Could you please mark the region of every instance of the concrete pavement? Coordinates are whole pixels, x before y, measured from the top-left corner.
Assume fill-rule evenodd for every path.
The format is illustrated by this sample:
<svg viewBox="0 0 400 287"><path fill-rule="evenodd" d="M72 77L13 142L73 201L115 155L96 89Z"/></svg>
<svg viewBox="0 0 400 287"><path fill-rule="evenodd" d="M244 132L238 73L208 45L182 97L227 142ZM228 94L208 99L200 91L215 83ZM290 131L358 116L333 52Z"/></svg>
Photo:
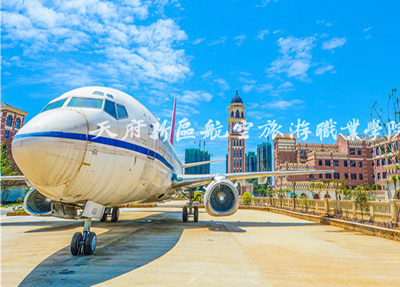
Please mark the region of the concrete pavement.
<svg viewBox="0 0 400 287"><path fill-rule="evenodd" d="M233 216L222 218L209 217L201 208L199 224L181 222L181 210L171 205L163 207L140 209L122 209L119 223L94 223L92 229L98 236L98 246L94 255L74 257L69 254L69 243L74 232L83 230L81 222L58 219L50 217L43 218L23 216L19 217L2 217L1 262L1 272L2 286L57 286L63 285L86 286L184 286L326 286L400 286L400 243L389 240L346 231L339 228L314 223L268 212L249 210L240 210Z"/></svg>

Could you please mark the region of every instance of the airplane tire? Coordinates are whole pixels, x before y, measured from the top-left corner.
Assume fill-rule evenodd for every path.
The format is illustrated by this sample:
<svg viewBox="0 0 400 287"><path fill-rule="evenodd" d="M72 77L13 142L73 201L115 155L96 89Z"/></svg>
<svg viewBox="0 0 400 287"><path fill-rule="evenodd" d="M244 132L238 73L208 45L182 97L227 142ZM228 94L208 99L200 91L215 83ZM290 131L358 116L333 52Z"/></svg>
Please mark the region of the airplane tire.
<svg viewBox="0 0 400 287"><path fill-rule="evenodd" d="M198 222L199 214L198 206L194 206L194 222Z"/></svg>
<svg viewBox="0 0 400 287"><path fill-rule="evenodd" d="M83 237L81 232L76 232L73 236L71 240L70 249L72 255L75 256L79 255L80 249L80 242L82 241Z"/></svg>
<svg viewBox="0 0 400 287"><path fill-rule="evenodd" d="M89 232L85 240L84 247L84 254L87 255L92 255L94 252L96 248L97 242L97 237L95 233L93 232Z"/></svg>
<svg viewBox="0 0 400 287"><path fill-rule="evenodd" d="M118 221L119 217L119 207L114 207L112 210L111 222L115 222Z"/></svg>
<svg viewBox="0 0 400 287"><path fill-rule="evenodd" d="M107 220L107 214L105 210L103 214L103 215L100 220L102 222L106 222Z"/></svg>
<svg viewBox="0 0 400 287"><path fill-rule="evenodd" d="M183 222L187 222L188 220L188 211L186 205L185 207L184 205L182 214L183 220Z"/></svg>

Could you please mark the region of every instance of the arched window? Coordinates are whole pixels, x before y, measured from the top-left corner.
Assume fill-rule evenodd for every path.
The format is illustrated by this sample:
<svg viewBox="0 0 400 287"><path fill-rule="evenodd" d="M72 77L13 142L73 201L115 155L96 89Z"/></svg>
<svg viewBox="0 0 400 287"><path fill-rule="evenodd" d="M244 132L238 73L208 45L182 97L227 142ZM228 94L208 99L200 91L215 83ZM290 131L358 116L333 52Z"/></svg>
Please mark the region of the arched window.
<svg viewBox="0 0 400 287"><path fill-rule="evenodd" d="M234 113L235 112L231 111L231 117L234 117Z"/></svg>
<svg viewBox="0 0 400 287"><path fill-rule="evenodd" d="M9 132L7 129L5 132L5 138L9 138Z"/></svg>
<svg viewBox="0 0 400 287"><path fill-rule="evenodd" d="M16 129L19 129L20 127L20 121L21 123L20 119L17 119L16 124Z"/></svg>
<svg viewBox="0 0 400 287"><path fill-rule="evenodd" d="M236 150L234 148L234 157L236 157Z"/></svg>
<svg viewBox="0 0 400 287"><path fill-rule="evenodd" d="M244 113L242 111L241 115L242 119L244 117Z"/></svg>
<svg viewBox="0 0 400 287"><path fill-rule="evenodd" d="M239 111L237 109L236 114L236 118L239 118Z"/></svg>
<svg viewBox="0 0 400 287"><path fill-rule="evenodd" d="M7 119L7 126L11 127L12 121L12 116L9 116Z"/></svg>

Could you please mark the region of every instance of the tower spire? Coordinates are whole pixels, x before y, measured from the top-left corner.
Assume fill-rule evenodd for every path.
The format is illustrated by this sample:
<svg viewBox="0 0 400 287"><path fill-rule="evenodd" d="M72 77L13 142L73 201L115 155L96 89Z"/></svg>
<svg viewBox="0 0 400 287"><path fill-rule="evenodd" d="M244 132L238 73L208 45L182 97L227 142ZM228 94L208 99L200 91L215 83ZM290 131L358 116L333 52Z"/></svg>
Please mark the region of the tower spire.
<svg viewBox="0 0 400 287"><path fill-rule="evenodd" d="M236 88L236 95L238 95L238 88Z"/></svg>

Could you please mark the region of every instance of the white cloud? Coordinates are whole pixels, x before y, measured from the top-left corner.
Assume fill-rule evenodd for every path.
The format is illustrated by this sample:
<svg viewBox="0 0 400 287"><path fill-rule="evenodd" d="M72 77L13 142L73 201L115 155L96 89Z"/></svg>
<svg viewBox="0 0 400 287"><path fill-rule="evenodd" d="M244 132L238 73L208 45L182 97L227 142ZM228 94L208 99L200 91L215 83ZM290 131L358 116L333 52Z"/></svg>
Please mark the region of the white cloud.
<svg viewBox="0 0 400 287"><path fill-rule="evenodd" d="M308 77L307 72L311 65L311 51L314 46L315 37L296 38L291 36L285 38L281 38L277 41L280 51L283 55L273 62L271 68L268 69L269 72L276 75L276 74L285 73L289 77L294 77L300 79L305 79Z"/></svg>
<svg viewBox="0 0 400 287"><path fill-rule="evenodd" d="M207 78L211 76L212 75L212 71L208 71L202 75L202 78Z"/></svg>
<svg viewBox="0 0 400 287"><path fill-rule="evenodd" d="M255 86L253 85L243 85L242 88L243 92L246 93L247 93L254 89Z"/></svg>
<svg viewBox="0 0 400 287"><path fill-rule="evenodd" d="M324 19L323 20L319 20L315 23L318 24L322 24L328 27L333 26L333 24L331 23L326 22Z"/></svg>
<svg viewBox="0 0 400 287"><path fill-rule="evenodd" d="M336 37L328 41L322 43L322 49L328 50L332 50L338 47L339 47L343 46L346 42L346 38L345 37L341 38Z"/></svg>
<svg viewBox="0 0 400 287"><path fill-rule="evenodd" d="M325 73L329 71L331 71L335 68L334 67L333 65L326 65L328 66L321 67L317 69L314 73L317 75L320 75Z"/></svg>
<svg viewBox="0 0 400 287"><path fill-rule="evenodd" d="M257 39L264 40L264 37L269 34L269 30L267 29L265 30L260 31L258 35L257 34Z"/></svg>
<svg viewBox="0 0 400 287"><path fill-rule="evenodd" d="M272 0L262 0L261 3L256 5L256 7L260 7L264 8L267 7L268 4L271 3ZM278 0L274 0L272 1L276 3L277 1Z"/></svg>
<svg viewBox="0 0 400 287"><path fill-rule="evenodd" d="M236 44L239 46L241 46L244 41L245 40L247 36L245 35L238 35L240 36L236 36L234 39L235 42L236 40Z"/></svg>
<svg viewBox="0 0 400 287"><path fill-rule="evenodd" d="M274 29L273 34L282 33L283 31L279 29L276 30L275 31Z"/></svg>
<svg viewBox="0 0 400 287"><path fill-rule="evenodd" d="M197 91L184 91L182 94L177 97L180 102L187 104L199 105L201 101L209 102L214 97L210 94L205 92Z"/></svg>
<svg viewBox="0 0 400 287"><path fill-rule="evenodd" d="M200 38L196 39L193 43L193 45L197 45L206 40L206 38Z"/></svg>
<svg viewBox="0 0 400 287"><path fill-rule="evenodd" d="M278 86L278 90L283 89L287 89L292 87L294 85L290 82L286 81L286 82L281 84L281 85Z"/></svg>
<svg viewBox="0 0 400 287"><path fill-rule="evenodd" d="M138 26L134 24L137 19L146 19L149 15L150 2L137 0L125 1L124 3L94 0L82 1L75 0L69 1L44 2L36 0L29 1L2 1L2 8L3 28L2 26L3 48L19 46L24 52L21 61L31 58L41 58L46 59L40 63L56 59L67 65L69 60L64 53L79 50L82 62L88 65L102 67L103 70L97 72L108 76L113 83L136 85L140 82L151 82L155 80L169 82L175 82L191 74L189 66L189 60L183 49L179 49L179 45L188 39L186 33L171 19L164 18L145 26ZM157 13L161 13L165 5L169 5L169 1L160 0L153 3ZM40 66L32 65L32 69L42 68ZM98 55L95 59L93 54Z"/></svg>
<svg viewBox="0 0 400 287"><path fill-rule="evenodd" d="M221 44L224 44L227 38L225 35L224 37L222 37L218 40L216 40L208 44L209 46Z"/></svg>
<svg viewBox="0 0 400 287"><path fill-rule="evenodd" d="M285 110L289 108L296 107L298 108L301 107L304 102L300 100L294 99L296 100L289 101L281 100L273 102L268 103L267 102L266 107L273 109Z"/></svg>
<svg viewBox="0 0 400 287"><path fill-rule="evenodd" d="M218 78L220 79L216 79L213 81L217 83L218 85L219 83L220 88L223 90L229 90L230 88L228 84L225 80Z"/></svg>
<svg viewBox="0 0 400 287"><path fill-rule="evenodd" d="M257 91L259 92L263 92L267 90L272 90L273 88L273 86L269 84L263 84L265 85L260 85L257 87Z"/></svg>
<svg viewBox="0 0 400 287"><path fill-rule="evenodd" d="M372 29L374 27L370 27L363 29L363 32L366 32Z"/></svg>

